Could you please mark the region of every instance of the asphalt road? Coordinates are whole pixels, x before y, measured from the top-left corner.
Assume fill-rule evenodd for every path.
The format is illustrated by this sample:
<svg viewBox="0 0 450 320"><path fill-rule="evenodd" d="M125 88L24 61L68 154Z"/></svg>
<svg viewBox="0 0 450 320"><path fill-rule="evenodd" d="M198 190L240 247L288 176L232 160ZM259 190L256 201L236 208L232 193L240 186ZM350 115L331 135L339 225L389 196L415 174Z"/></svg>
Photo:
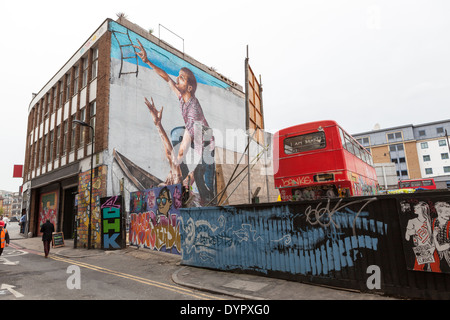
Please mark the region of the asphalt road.
<svg viewBox="0 0 450 320"><path fill-rule="evenodd" d="M180 286L174 283L171 278L173 273L181 267L172 260L155 257L151 259L141 259L123 251L116 251L109 254L82 258L67 258L51 254L48 259L43 256L43 252L20 248L12 244L4 250L3 254L0 258L0 300L30 299L35 300L173 300L211 300L230 299L219 295L202 292Z"/></svg>

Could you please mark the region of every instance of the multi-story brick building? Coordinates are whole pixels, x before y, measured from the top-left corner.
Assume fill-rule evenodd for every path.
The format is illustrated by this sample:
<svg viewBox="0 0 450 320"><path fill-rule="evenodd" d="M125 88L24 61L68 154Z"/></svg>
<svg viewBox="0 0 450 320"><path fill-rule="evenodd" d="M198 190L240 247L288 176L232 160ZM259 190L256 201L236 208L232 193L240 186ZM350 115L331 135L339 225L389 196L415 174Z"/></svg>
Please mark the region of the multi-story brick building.
<svg viewBox="0 0 450 320"><path fill-rule="evenodd" d="M395 163L398 180L425 178L434 178L438 188L450 188L450 161L449 157L450 151L445 133L450 131L450 120L444 120L416 125L411 124L395 127L375 130L367 132L359 133L353 135L362 145L370 150L373 156L374 163L387 163L391 162Z"/></svg>
<svg viewBox="0 0 450 320"><path fill-rule="evenodd" d="M216 167L194 161L187 163L182 175L184 183L191 181L190 187L203 204L225 186L228 177L235 165L236 153L243 152L245 144L233 145L235 136L226 135L227 130L246 132L245 98L242 87L157 38L147 31L123 18L114 21L108 18L32 99L29 110L24 168L24 203L28 213L29 231L34 236L39 235L39 225L49 218L66 237L72 237L76 232L79 246L86 246L88 205L92 199L92 242L94 247L100 247L99 198L118 194L123 190L126 198L125 205L129 205L127 195L133 191L146 189L170 181L174 176L173 158L168 157L172 148L179 148L191 115L182 112L187 104L195 102L181 100L184 96L175 96L174 91L181 92L182 81L193 74L195 85L191 81L184 90L196 98L201 108L197 115L203 118L202 142L192 141L192 145L199 146L203 154L208 147ZM269 184L253 175L252 190L261 187L264 195ZM194 148L185 156L191 159L196 158ZM234 203L240 203L238 191L234 196ZM93 175L91 180L91 154L93 158ZM90 126L82 126L74 120L79 120ZM141 56L142 52L147 53L148 61ZM275 190L271 191L276 200ZM210 137L212 128L214 139ZM205 196L204 190L211 193Z"/></svg>

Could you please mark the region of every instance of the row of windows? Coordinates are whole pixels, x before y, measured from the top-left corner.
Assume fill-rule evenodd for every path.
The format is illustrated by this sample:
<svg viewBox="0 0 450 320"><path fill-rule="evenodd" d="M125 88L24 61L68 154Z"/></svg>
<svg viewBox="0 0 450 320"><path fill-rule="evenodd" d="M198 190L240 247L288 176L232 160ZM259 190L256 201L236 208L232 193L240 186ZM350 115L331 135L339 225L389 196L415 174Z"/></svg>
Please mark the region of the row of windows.
<svg viewBox="0 0 450 320"><path fill-rule="evenodd" d="M433 174L433 169L431 168L425 168L425 173L428 175ZM450 173L450 166L444 166L443 169L444 173Z"/></svg>
<svg viewBox="0 0 450 320"><path fill-rule="evenodd" d="M71 133L69 138L69 119L63 122L61 125L57 126L55 130L51 130L48 134L44 135L38 142L33 144L31 148L33 151L30 155L30 167L36 168L40 166L48 163L62 156L66 155L68 149L72 152L75 148L75 142L78 125L72 121L76 119L74 114L70 119L72 127ZM96 111L96 103L95 101L90 104L89 111L90 109L89 121L86 121L86 107L80 110L80 120L88 123L95 129ZM92 142L93 134L92 130L90 128L80 127L80 133L79 146L84 146L84 145ZM70 140L70 146L68 144Z"/></svg>
<svg viewBox="0 0 450 320"><path fill-rule="evenodd" d="M441 153L441 159L444 160L449 159L449 154L447 153ZM426 162L431 161L431 156L429 155L423 155L423 161Z"/></svg>
<svg viewBox="0 0 450 320"><path fill-rule="evenodd" d="M92 66L91 71L91 77L89 78L88 70L89 64L89 58L88 56L81 58L79 62L73 66L71 70L62 77L57 83L36 105L34 111L34 123L37 124L42 123L51 114L60 108L68 101L82 89L87 86L88 82L96 78L98 71L98 48L93 48L92 53L91 61ZM81 79L80 76L80 68L81 70Z"/></svg>
<svg viewBox="0 0 450 320"><path fill-rule="evenodd" d="M397 131L395 132L390 132L386 134L388 143L391 142L401 141L403 140L403 136L402 131ZM370 146L370 137L364 137L356 139L358 142L364 146ZM436 129L436 133L437 135L441 135L445 133L445 131L444 127L437 127ZM426 137L426 130L419 130L418 133L419 137L422 138Z"/></svg>
<svg viewBox="0 0 450 320"><path fill-rule="evenodd" d="M446 146L447 144L446 140L438 140L438 145L441 146ZM430 146L428 146L428 142L422 142L421 145L421 149L426 149Z"/></svg>
<svg viewBox="0 0 450 320"><path fill-rule="evenodd" d="M65 155L68 151L72 151L77 147L81 147L93 141L93 131L89 128L79 126L72 121L77 119L87 123L95 129L96 109L96 101L89 103L88 107L84 107L50 131L44 135L39 140L34 141L33 134L38 134L38 128L42 128L45 120L49 118L51 114L55 114L62 106L83 89L93 80L97 78L98 70L98 48L93 48L72 67L42 98L34 107L29 116L29 124L28 128L29 134L27 146L29 146L29 160L27 168L28 171L39 167ZM77 134L79 134L79 143L75 146ZM72 108L77 108L75 104ZM79 131L76 127L80 127Z"/></svg>

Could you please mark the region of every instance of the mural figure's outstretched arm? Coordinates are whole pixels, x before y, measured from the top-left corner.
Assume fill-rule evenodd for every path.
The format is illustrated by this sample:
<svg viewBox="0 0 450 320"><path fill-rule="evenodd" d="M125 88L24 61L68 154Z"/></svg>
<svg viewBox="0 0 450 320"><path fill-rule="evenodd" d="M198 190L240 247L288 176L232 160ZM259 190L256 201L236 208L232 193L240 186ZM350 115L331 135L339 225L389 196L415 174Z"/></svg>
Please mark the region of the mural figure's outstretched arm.
<svg viewBox="0 0 450 320"><path fill-rule="evenodd" d="M181 170L179 164L175 161L173 161L174 157L173 152L173 147L170 141L168 136L163 127L161 122L163 106L159 112L155 107L152 97L151 102L145 97L145 102L152 116L154 123L157 128L164 146L165 152L166 157L169 162L170 168L170 172L164 184L168 185L173 184L181 183L182 177Z"/></svg>

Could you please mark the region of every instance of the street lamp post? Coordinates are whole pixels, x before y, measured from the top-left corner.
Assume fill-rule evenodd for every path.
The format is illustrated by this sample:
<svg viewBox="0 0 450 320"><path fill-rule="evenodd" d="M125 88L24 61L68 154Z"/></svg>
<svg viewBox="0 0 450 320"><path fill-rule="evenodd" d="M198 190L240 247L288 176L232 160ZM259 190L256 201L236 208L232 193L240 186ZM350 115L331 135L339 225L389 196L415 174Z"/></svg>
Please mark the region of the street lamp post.
<svg viewBox="0 0 450 320"><path fill-rule="evenodd" d="M92 131L91 152L91 160L90 177L90 181L89 202L89 210L88 221L89 219L88 226L88 242L87 249L91 249L91 226L92 198L93 177L93 154L94 148L93 150L94 142L94 128L87 123L80 120L73 120L73 122L80 125L85 127L89 127Z"/></svg>

